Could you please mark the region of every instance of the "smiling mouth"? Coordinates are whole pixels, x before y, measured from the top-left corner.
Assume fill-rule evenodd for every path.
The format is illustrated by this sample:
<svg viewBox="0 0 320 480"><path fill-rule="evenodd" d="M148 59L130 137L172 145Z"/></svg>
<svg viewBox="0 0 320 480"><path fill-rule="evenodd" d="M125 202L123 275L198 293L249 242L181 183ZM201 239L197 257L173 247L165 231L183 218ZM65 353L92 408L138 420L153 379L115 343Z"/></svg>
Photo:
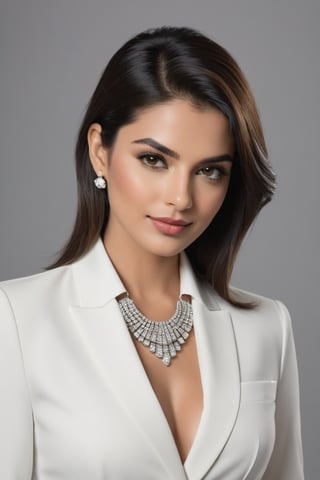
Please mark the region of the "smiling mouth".
<svg viewBox="0 0 320 480"><path fill-rule="evenodd" d="M168 217L154 217L150 216L150 217L152 220L164 223L171 225L180 226L186 226L190 225L191 222L187 222L181 219L175 219Z"/></svg>
<svg viewBox="0 0 320 480"><path fill-rule="evenodd" d="M171 218L165 217L153 217L149 216L150 219L154 226L161 232L168 235L176 235L184 231L191 223L186 222L183 220L176 220Z"/></svg>

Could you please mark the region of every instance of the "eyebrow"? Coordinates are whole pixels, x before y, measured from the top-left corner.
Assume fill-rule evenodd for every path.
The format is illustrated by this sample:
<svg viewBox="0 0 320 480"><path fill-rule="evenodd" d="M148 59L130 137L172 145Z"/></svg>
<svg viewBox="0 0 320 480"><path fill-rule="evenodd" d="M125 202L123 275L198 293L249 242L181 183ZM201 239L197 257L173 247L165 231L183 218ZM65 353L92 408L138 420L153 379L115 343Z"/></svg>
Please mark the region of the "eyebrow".
<svg viewBox="0 0 320 480"><path fill-rule="evenodd" d="M164 154L179 160L180 157L178 153L163 145L158 142L152 138L141 138L143 139L138 139L132 142L136 144L144 144L156 149ZM203 159L200 163L206 163L211 162L215 163L227 161L231 162L233 161L232 157L228 154L221 154L223 155L214 156Z"/></svg>

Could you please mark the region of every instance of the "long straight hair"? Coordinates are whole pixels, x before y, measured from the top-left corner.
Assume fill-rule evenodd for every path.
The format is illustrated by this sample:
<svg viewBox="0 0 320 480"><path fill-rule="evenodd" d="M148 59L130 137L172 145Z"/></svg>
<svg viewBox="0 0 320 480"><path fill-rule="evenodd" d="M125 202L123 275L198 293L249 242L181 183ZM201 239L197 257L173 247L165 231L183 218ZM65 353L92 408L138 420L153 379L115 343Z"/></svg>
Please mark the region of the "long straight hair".
<svg viewBox="0 0 320 480"><path fill-rule="evenodd" d="M271 199L275 186L275 177L269 162L261 124L255 101L247 81L235 60L223 47L199 32L185 27L161 27L140 33L124 44L113 56L104 71L90 101L79 131L75 152L78 193L78 206L74 229L68 242L60 252L58 260L46 269L50 269L69 264L83 256L104 233L109 217L108 193L97 189L94 184L95 173L89 159L87 133L91 124L97 122L102 126L102 140L105 147L111 148L121 127L134 121L143 109L178 98L188 100L200 108L206 106L217 108L228 118L235 145L235 153L227 195L218 213L202 235L185 250L197 277L207 280L223 298L235 305L244 308L250 308L254 305L231 296L229 282L240 245L254 219L263 206Z"/></svg>

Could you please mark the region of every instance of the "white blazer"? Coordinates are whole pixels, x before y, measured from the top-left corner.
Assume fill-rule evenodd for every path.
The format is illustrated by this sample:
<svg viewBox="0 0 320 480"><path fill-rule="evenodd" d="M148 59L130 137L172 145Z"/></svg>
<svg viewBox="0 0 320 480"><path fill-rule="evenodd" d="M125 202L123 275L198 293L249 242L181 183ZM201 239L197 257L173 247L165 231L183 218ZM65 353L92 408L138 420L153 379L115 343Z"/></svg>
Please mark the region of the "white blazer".
<svg viewBox="0 0 320 480"><path fill-rule="evenodd" d="M0 480L302 480L303 468L300 427L298 378L294 342L289 314L282 303L241 291L242 298L259 302L258 309L248 311L233 307L197 281L185 255L181 259L181 292L192 295L195 334L204 398L203 414L187 460L182 464L169 426L136 352L132 339L122 318L115 297L125 290L105 251L100 239L89 252L75 263L29 277L0 282Z"/></svg>

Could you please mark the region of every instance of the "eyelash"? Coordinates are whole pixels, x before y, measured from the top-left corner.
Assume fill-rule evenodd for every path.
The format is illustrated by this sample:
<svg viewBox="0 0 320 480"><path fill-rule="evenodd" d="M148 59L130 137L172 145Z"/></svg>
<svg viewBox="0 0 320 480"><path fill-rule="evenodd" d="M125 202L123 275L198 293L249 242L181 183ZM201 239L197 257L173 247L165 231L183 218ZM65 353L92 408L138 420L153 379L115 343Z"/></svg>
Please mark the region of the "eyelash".
<svg viewBox="0 0 320 480"><path fill-rule="evenodd" d="M152 153L144 153L140 155L139 155L138 159L143 163L143 165L154 170L159 170L164 167L162 167L151 165L147 163L151 158L155 160L155 163L159 162L159 161L163 163L163 164L167 164L166 163L165 159L161 155ZM200 172L205 170L206 169L213 169L211 170L216 171L220 172L218 178L209 178L211 177L204 174L202 176L206 177L209 181L214 182L221 180L221 178L228 175L228 173L225 168L221 167L217 167L213 165L207 165L209 166L205 166L198 170Z"/></svg>
<svg viewBox="0 0 320 480"><path fill-rule="evenodd" d="M139 160L141 160L143 164L147 167L154 169L159 169L162 167L157 167L149 164L144 160L147 159L150 161L151 158L157 161L157 162L160 161L164 164L166 163L164 158L161 156L157 154L149 153L144 153L138 156Z"/></svg>
<svg viewBox="0 0 320 480"><path fill-rule="evenodd" d="M202 171L206 169L207 168L211 169L214 171L218 171L219 173L219 174L218 178L210 178L210 176L204 175L209 181L216 182L220 180L221 180L221 178L228 175L227 171L222 167L210 166L206 167L204 167L199 170L200 171Z"/></svg>

